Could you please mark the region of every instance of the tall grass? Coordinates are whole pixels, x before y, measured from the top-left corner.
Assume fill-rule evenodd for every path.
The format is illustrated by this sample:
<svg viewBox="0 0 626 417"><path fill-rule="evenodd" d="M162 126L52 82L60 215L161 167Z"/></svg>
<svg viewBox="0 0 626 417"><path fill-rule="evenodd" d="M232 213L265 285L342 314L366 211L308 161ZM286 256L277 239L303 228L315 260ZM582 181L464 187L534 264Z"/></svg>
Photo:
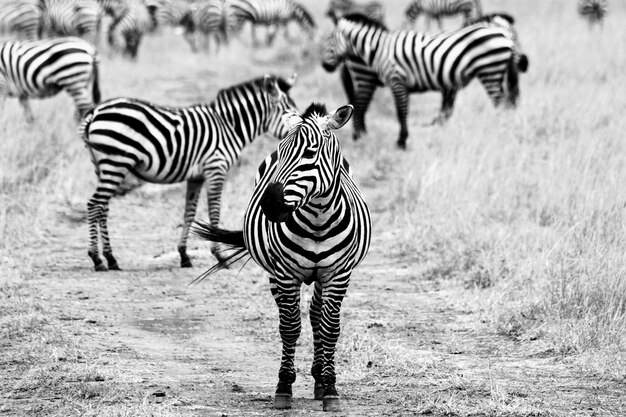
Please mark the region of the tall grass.
<svg viewBox="0 0 626 417"><path fill-rule="evenodd" d="M625 7L616 1L603 31L589 32L569 2L511 1L485 2L485 10L506 9L516 16L522 44L530 59L530 71L521 78L522 104L513 112L494 110L477 82L460 92L454 116L446 127L421 127L436 114L440 97L429 93L411 98L409 151L403 153L394 148L397 125L389 91L380 90L368 115L370 134L357 144L349 141L350 130L341 133L345 152L374 212L375 234L389 236L386 248L372 248L373 253L404 259L421 272L421 277L458 284L490 323L503 333L522 340L541 338L554 352L623 352L626 348L626 141L626 97L623 93L623 71L626 66L626 28L620 23L626 15ZM2 256L27 257L34 242L46 241L47 229L65 208L85 204L94 186L93 170L75 129L68 98L57 98L35 104L36 125L28 126L15 102L0 115L0 134L3 143L0 158L0 248ZM301 73L293 94L301 108L311 101L325 101L330 109L345 103L336 74L327 74L319 68L317 55L305 57L298 51L252 51L244 42L235 43L217 56L191 56L182 41L164 36L148 39L137 64L103 56L103 86L106 98L124 94L171 105L211 100L219 88L271 71L287 76L295 69ZM276 143L262 140L245 153L241 164L232 171L224 193L224 224L236 225L247 202L247 190L259 161ZM399 13L390 6L390 26L400 21ZM312 8L321 17L323 6L317 3Z"/></svg>

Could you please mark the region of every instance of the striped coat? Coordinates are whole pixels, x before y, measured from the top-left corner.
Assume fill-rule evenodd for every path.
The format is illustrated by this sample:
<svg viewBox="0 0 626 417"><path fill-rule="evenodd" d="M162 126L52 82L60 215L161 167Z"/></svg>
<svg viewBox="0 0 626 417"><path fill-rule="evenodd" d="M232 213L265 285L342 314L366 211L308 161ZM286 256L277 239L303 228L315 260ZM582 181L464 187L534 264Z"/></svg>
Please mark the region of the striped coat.
<svg viewBox="0 0 626 417"><path fill-rule="evenodd" d="M301 285L314 283L315 288L309 312L314 342L314 358L311 372L315 382L314 398L322 399L324 411L340 411L340 402L336 387L335 364L335 347L340 333L340 308L348 287L351 273L364 258L368 250L371 236L371 223L369 210L351 175L350 167L341 153L338 141L333 131L343 126L351 116L352 108L346 105L328 116L324 105L313 104L301 115L293 114L289 117L290 131L278 146L278 150L268 156L259 168L253 193L244 217L243 231L226 231L201 223L195 230L204 239L229 244L235 251L227 260L208 271L200 279L239 258L249 255L270 274L270 287L279 310L280 328L283 350L274 403L275 408L283 409L291 406L292 386L296 378L294 363L295 347L301 331L300 302Z"/></svg>

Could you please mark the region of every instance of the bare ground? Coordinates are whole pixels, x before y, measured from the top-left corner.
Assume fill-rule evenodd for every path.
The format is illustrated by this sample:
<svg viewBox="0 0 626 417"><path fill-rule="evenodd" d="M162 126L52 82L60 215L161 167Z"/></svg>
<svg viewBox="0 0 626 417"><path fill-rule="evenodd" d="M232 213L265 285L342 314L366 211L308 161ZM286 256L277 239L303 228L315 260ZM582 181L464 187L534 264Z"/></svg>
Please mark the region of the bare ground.
<svg viewBox="0 0 626 417"><path fill-rule="evenodd" d="M85 251L86 224L70 219L59 209L59 221L48 231L49 239L24 257L32 260L32 272L14 283L15 297L26 291L46 317L33 334L2 340L0 415L201 415L205 416L310 415L321 413L321 403L312 399L313 381L308 373L311 357L311 338L306 316L298 356L298 380L294 387L294 406L291 412L274 412L271 407L280 354L276 310L261 269L250 263L241 271L225 271L193 287L187 284L213 262L206 245L194 241L191 252L197 266L192 269L179 269L177 256L171 249L178 231L174 223L161 225L164 214L180 209L179 188L166 193L175 204L158 201L159 210L146 210L145 197L132 195L114 201L111 214L113 238L123 272L93 273ZM385 249L395 241L392 234L377 233L369 257L354 275L343 309L343 329L337 358L339 388L344 400L344 416L436 415L625 415L624 381L607 380L584 370L571 357L556 354L537 341L516 339L495 333L463 297L467 293L426 277L418 263L407 259L390 259ZM10 265L5 262L4 270L10 273Z"/></svg>

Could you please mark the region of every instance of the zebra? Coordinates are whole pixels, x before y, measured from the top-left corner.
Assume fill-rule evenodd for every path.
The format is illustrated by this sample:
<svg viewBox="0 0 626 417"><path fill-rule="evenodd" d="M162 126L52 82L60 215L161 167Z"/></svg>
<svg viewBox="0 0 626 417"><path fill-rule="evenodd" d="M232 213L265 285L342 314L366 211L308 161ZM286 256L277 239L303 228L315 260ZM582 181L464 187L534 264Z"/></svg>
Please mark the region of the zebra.
<svg viewBox="0 0 626 417"><path fill-rule="evenodd" d="M260 135L267 133L280 138L287 133L286 124L281 120L282 112L296 107L288 93L295 80L295 76L288 80L268 75L220 91L212 103L179 108L158 106L138 99L120 98L103 102L86 114L80 128L80 133L89 149L98 179L97 188L88 203L88 217L90 241L88 252L96 271L106 271L107 267L98 254L98 236L102 239L104 256L110 270L118 270L119 266L113 255L108 234L107 221L109 200L117 191L130 172L143 181L166 184L187 181L186 200L182 232L178 245L182 267L192 267L191 262L186 250L189 225L193 221L201 188L206 183L210 220L213 225L219 224L221 194L227 171L238 158L244 146ZM220 259L217 244L211 250Z"/></svg>
<svg viewBox="0 0 626 417"><path fill-rule="evenodd" d="M227 43L229 34L236 30L237 24L233 11L230 5L231 0L205 0L198 3L192 11L194 25L188 25L185 29L185 37L193 52L197 52L198 49L196 35L201 34L204 38L204 49L208 50L209 36L214 38L217 49L223 43Z"/></svg>
<svg viewBox="0 0 626 417"><path fill-rule="evenodd" d="M481 81L494 104L498 106L506 99L508 105L515 106L519 95L518 73L527 71L528 59L519 50L513 30L514 18L505 14L495 14L483 17L484 22L479 19L474 24L444 34L428 35L412 31L389 32L384 25L370 20L360 15L345 16L339 20L327 43L321 64L328 71L332 71L347 57L356 57L369 65L383 84L391 88L395 101L400 128L397 145L405 150L408 133L406 120L408 109L408 94L412 92L443 91L442 111L433 123L443 123L451 116L457 92L476 77Z"/></svg>
<svg viewBox="0 0 626 417"><path fill-rule="evenodd" d="M150 8L141 0L126 0L126 7L112 22L108 30L108 41L111 46L118 48L121 43L123 47L122 53L133 59L137 56L139 46L144 35L156 29L156 21L154 15L154 11Z"/></svg>
<svg viewBox="0 0 626 417"><path fill-rule="evenodd" d="M379 1L372 1L364 4L358 3L353 0L331 0L325 15L329 17L335 22L342 16L352 14L362 14L373 20L384 23L384 6Z"/></svg>
<svg viewBox="0 0 626 417"><path fill-rule="evenodd" d="M607 13L608 5L607 0L579 0L577 7L579 15L584 18L588 21L590 27L596 24L602 24Z"/></svg>
<svg viewBox="0 0 626 417"><path fill-rule="evenodd" d="M188 0L149 0L147 4L153 15L158 27L169 26L175 28L176 32L183 35L186 41L195 53L195 41L194 37L196 32L196 22L194 18L194 10L199 6L196 2Z"/></svg>
<svg viewBox="0 0 626 417"><path fill-rule="evenodd" d="M342 156L338 141L333 131L346 124L352 113L352 106L343 106L328 116L325 105L313 104L300 116L294 112L286 115L290 128L289 133L259 167L252 196L244 216L243 231L227 231L205 223L195 223L194 232L203 239L228 245L236 251L196 279L201 280L212 273L248 256L270 273L270 288L279 310L282 357L273 407L280 409L291 408L292 385L297 377L294 367L295 347L301 331L300 298L301 284L315 284L309 312L314 342L314 357L311 373L315 381L314 398L323 400L323 411L339 411L341 407L336 385L334 356L336 343L340 332L340 307L347 290L352 270L366 257L371 237L371 222L369 209L352 177L349 164Z"/></svg>
<svg viewBox="0 0 626 417"><path fill-rule="evenodd" d="M0 102L4 103L6 97L17 97L24 109L27 121L32 122L34 118L28 100L30 98L45 98L55 95L63 89L73 98L80 116L100 101L100 95L98 71L99 61L95 47L84 40L77 38L57 38L49 40L19 41L11 41L0 43Z"/></svg>
<svg viewBox="0 0 626 417"><path fill-rule="evenodd" d="M84 38L97 46L99 34L102 12L99 4L94 0L40 0L43 7L43 27L48 36L75 36Z"/></svg>
<svg viewBox="0 0 626 417"><path fill-rule="evenodd" d="M247 20L251 23L252 39L254 45L257 45L255 25L264 25L268 27L268 32L266 42L267 45L271 45L278 31L278 26L284 26L286 31L288 23L294 20L306 32L311 33L315 30L316 24L312 16L303 5L293 0L232 0L231 7L237 23L238 31Z"/></svg>
<svg viewBox="0 0 626 417"><path fill-rule="evenodd" d="M462 15L465 23L474 15L478 17L482 15L482 8L480 0L412 0L405 11L405 15L407 20L407 27L412 26L419 16L423 13L427 18L427 30L429 30L431 19L436 19L440 32L442 29L441 16L447 16Z"/></svg>
<svg viewBox="0 0 626 417"><path fill-rule="evenodd" d="M33 40L41 38L41 29L42 9L39 0L0 0L0 31L15 32L20 40Z"/></svg>

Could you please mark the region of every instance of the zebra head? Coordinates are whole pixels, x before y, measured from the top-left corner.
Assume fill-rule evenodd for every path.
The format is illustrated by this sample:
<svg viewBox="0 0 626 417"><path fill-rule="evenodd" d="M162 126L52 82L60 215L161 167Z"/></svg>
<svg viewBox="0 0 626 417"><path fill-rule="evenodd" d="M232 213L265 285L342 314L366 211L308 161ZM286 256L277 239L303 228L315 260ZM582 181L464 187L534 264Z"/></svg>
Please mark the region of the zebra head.
<svg viewBox="0 0 626 417"><path fill-rule="evenodd" d="M332 72L343 62L350 56L357 55L352 45L344 34L337 28L335 28L334 32L329 36L324 49L322 57L322 66L327 72Z"/></svg>
<svg viewBox="0 0 626 417"><path fill-rule="evenodd" d="M295 111L297 108L294 101L289 95L289 91L295 82L297 75L295 72L289 79L285 80L283 78L265 75L263 79L263 85L262 89L266 92L269 100L268 106L269 112L265 119L265 126L264 131L279 139L284 138L289 132L289 126L283 117L286 112Z"/></svg>
<svg viewBox="0 0 626 417"><path fill-rule="evenodd" d="M412 1L406 9L404 13L406 18L407 26L413 25L418 18L423 12L422 0L415 0L417 1Z"/></svg>
<svg viewBox="0 0 626 417"><path fill-rule="evenodd" d="M264 192L260 201L262 211L270 222L283 222L294 212L314 200L322 202L333 197L339 175L342 158L338 141L333 131L345 125L352 115L353 109L351 105L342 106L329 115L324 105L314 103L301 115L291 112L284 116L289 127L289 133L280 143L278 149L276 173Z"/></svg>

